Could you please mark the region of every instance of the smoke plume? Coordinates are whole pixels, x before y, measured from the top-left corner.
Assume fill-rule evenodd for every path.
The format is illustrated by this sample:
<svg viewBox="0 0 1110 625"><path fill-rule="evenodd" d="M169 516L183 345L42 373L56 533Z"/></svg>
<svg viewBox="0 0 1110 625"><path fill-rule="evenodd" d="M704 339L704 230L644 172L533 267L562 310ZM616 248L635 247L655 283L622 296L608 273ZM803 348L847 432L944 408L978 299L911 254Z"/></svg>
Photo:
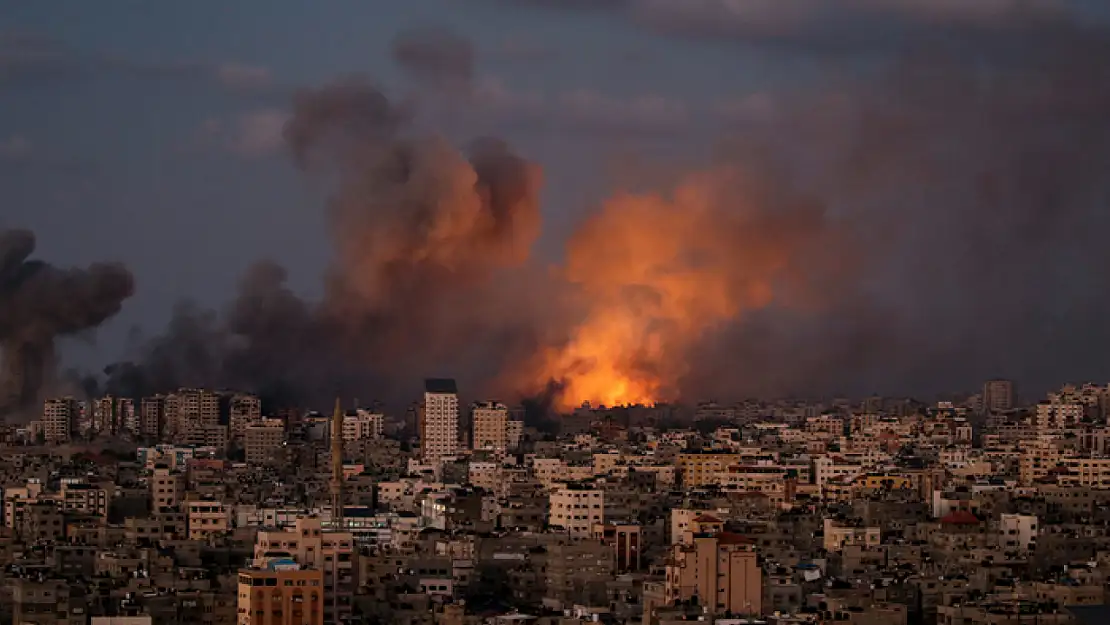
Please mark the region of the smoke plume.
<svg viewBox="0 0 1110 625"><path fill-rule="evenodd" d="M0 415L6 415L29 406L41 398L40 393L54 371L56 338L94 328L119 311L123 301L132 295L134 286L131 274L120 265L97 263L85 269L60 269L41 261L29 259L35 250L35 236L27 230L0 230L0 345L4 365L0 385Z"/></svg>
<svg viewBox="0 0 1110 625"><path fill-rule="evenodd" d="M429 375L457 376L464 388L538 394L556 406L805 392L934 391L1001 374L1036 385L1110 374L1101 346L1110 338L1102 320L1110 311L1105 236L1110 219L1110 32L1059 13L1017 11L1000 1L1000 10L966 17L899 12L898 23L930 21L943 32L893 48L888 41L852 40L853 51L873 55L878 71L836 73L835 84L771 95L766 117L739 127L701 170L687 173L674 186L643 192L616 191L567 242L565 265L547 274L529 254L539 231L539 169L496 139L480 139L463 152L442 138L414 132L409 108L395 104L365 80L349 79L299 94L284 135L295 162L306 174L331 186L328 217L335 254L322 300L308 303L289 290L280 267L264 264L249 272L231 309L219 317L184 308L167 335L153 341L136 365L116 367L112 378L156 388L187 380L267 392L299 401L343 393L411 398L405 385ZM761 34L802 51L829 33L806 34L823 23L805 14L828 5L814 0L788 16L806 27ZM411 69L461 75L423 48L397 54ZM739 38L752 36L746 28L707 32L688 28L682 34ZM863 0L851 5L881 22L889 13ZM650 8L649 0L628 0L617 5Z"/></svg>
<svg viewBox="0 0 1110 625"><path fill-rule="evenodd" d="M148 344L137 365L117 365L110 373L109 387L131 395L186 382L245 388L290 401L319 400L339 392L365 396L386 384L403 389L437 369L449 373L464 367L463 380L490 379L503 360L530 345L534 317L502 287L528 278L522 270L539 230L540 168L516 155L502 140L480 137L462 152L441 137L416 134L408 125L409 113L364 79L350 78L298 93L283 134L295 163L306 173L331 186L328 215L334 255L322 301L307 303L286 287L284 269L270 262L258 265L242 280L238 297L222 318L191 309L180 309L169 332Z"/></svg>

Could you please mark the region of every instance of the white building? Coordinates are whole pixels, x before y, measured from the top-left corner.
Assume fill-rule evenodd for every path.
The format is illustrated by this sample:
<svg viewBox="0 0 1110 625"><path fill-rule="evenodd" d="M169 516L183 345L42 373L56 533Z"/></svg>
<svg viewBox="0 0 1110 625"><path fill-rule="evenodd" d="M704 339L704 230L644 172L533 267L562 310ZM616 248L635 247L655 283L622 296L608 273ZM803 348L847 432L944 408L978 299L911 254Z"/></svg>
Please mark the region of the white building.
<svg viewBox="0 0 1110 625"><path fill-rule="evenodd" d="M421 451L423 460L429 463L437 463L447 458L453 457L459 452L459 413L457 389L455 381L451 379L427 379L425 383L424 401L421 409L420 430Z"/></svg>
<svg viewBox="0 0 1110 625"><path fill-rule="evenodd" d="M382 439L384 428L384 414L368 411L363 409L359 409L352 414L348 413L344 416L342 437L347 441L373 439Z"/></svg>

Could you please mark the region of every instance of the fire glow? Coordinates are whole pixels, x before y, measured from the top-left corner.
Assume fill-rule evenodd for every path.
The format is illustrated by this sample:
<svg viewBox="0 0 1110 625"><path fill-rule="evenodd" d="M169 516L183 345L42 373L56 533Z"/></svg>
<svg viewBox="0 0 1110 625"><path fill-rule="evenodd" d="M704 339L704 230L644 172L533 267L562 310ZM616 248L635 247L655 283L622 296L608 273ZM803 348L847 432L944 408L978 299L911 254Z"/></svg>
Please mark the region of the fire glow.
<svg viewBox="0 0 1110 625"><path fill-rule="evenodd" d="M620 195L612 199L579 229L568 245L564 278L579 289L588 311L570 334L567 344L544 351L535 381L555 380L562 384L557 406L565 411L586 402L608 405L650 404L676 399L684 375L689 371L690 350L718 325L773 303L777 285L792 273L793 261L823 228L823 213L811 205L796 201L769 212L756 186L738 170L725 168L690 177L670 195Z"/></svg>

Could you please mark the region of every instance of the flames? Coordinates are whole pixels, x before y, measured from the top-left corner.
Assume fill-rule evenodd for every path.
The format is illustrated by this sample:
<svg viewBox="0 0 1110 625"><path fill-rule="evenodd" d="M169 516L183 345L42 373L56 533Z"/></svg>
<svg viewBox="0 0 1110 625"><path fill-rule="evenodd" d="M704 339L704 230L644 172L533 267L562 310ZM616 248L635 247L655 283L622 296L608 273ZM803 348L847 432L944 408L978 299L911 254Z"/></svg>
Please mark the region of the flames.
<svg viewBox="0 0 1110 625"><path fill-rule="evenodd" d="M723 168L688 178L670 194L620 195L610 200L575 233L568 245L564 278L577 289L586 310L565 344L549 348L542 354L534 381L538 385L554 379L562 385L557 407L566 410L585 402L608 405L648 404L676 399L694 347L725 322L770 305L795 272L795 261L824 227L823 211L811 204L768 196L755 181L734 168Z"/></svg>

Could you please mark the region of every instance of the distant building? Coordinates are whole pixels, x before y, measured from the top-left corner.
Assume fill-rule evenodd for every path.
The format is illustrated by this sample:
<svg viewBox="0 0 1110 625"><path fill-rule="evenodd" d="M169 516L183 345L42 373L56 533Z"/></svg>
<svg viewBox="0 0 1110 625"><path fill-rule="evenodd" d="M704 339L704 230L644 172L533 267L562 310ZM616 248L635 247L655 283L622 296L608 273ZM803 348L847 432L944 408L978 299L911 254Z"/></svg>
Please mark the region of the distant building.
<svg viewBox="0 0 1110 625"><path fill-rule="evenodd" d="M261 400L257 396L246 394L236 394L230 399L229 416L229 436L232 440L241 442L245 437L247 427L258 423L262 418Z"/></svg>
<svg viewBox="0 0 1110 625"><path fill-rule="evenodd" d="M456 455L459 450L459 414L457 386L453 379L427 379L425 385L424 401L421 407L420 422L420 439L422 458L424 462L433 464Z"/></svg>
<svg viewBox="0 0 1110 625"><path fill-rule="evenodd" d="M45 401L42 421L44 435L47 442L56 443L69 442L76 428L76 422L79 412L78 403L73 397L49 399Z"/></svg>
<svg viewBox="0 0 1110 625"><path fill-rule="evenodd" d="M493 401L477 403L472 406L472 446L475 451L487 451L499 456L505 454L509 447L509 415L507 405Z"/></svg>
<svg viewBox="0 0 1110 625"><path fill-rule="evenodd" d="M987 413L1005 412L1013 409L1015 403L1013 382L1009 380L996 379L998 380L990 380L984 383L982 395L982 403L983 411Z"/></svg>
<svg viewBox="0 0 1110 625"><path fill-rule="evenodd" d="M281 448L285 439L284 424L280 420L272 419L263 424L248 426L245 431L245 452L246 460L249 464L256 465L267 463L273 459L274 452Z"/></svg>
<svg viewBox="0 0 1110 625"><path fill-rule="evenodd" d="M163 434L166 424L166 404L165 397L161 395L147 397L141 399L139 422L139 434L146 438L153 439L159 439Z"/></svg>
<svg viewBox="0 0 1110 625"><path fill-rule="evenodd" d="M345 441L366 440L374 440L383 438L384 426L384 414L361 409L346 413L344 417L342 437Z"/></svg>

